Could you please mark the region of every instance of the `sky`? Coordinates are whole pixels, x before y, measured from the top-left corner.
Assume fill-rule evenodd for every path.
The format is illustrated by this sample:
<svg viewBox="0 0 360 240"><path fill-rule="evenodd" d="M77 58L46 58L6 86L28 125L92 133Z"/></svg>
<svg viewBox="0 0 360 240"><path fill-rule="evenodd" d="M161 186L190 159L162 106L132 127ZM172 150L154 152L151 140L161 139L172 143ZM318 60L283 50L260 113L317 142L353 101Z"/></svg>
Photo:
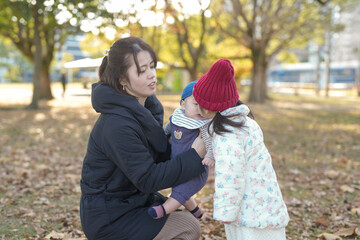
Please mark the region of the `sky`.
<svg viewBox="0 0 360 240"><path fill-rule="evenodd" d="M156 4L155 0L145 0L147 1L135 0L122 1L114 0L108 0L105 5L106 9L110 12L120 12L124 14L132 14L136 12L138 13L135 17L131 17L125 20L121 19L116 19L115 23L118 27L122 27L128 25L129 21L133 23L136 22L140 22L142 26L146 27L151 26L158 26L162 25L165 21L170 24L174 22L174 19L170 16L165 17L162 11L155 13L154 11L146 10L148 9ZM207 8L211 0L201 0L201 6L197 0L172 0L172 4L178 11L183 13L185 17L189 15L195 14L199 13L201 9ZM102 18L97 16L93 13L89 13L88 16L92 20L86 20L82 21L81 25L81 29L86 32L90 32L90 31L94 34L98 34L100 30L98 28L102 22ZM112 41L115 37L116 33L116 29L110 26L103 29L106 37ZM157 2L156 9L163 9L165 5L164 0L158 0ZM211 15L210 11L206 11L206 16L210 17Z"/></svg>

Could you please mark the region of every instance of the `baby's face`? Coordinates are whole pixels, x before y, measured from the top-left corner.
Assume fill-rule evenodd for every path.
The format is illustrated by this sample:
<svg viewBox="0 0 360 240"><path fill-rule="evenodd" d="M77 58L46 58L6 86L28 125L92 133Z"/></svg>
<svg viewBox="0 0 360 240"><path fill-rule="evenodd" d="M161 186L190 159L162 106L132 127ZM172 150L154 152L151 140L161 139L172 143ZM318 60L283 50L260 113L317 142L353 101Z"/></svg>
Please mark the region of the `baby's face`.
<svg viewBox="0 0 360 240"><path fill-rule="evenodd" d="M204 120L208 118L202 116L199 111L198 104L195 100L192 94L191 96L190 96L186 98L181 102L181 106L182 108L185 112L185 116L186 116L193 119L200 120Z"/></svg>

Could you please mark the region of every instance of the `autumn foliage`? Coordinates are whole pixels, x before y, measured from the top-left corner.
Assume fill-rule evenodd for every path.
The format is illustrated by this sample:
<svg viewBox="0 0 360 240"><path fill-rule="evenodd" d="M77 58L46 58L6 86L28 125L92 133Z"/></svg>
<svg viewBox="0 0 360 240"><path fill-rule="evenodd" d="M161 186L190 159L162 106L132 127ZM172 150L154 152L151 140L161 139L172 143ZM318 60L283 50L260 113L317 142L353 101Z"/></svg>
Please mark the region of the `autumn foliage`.
<svg viewBox="0 0 360 240"><path fill-rule="evenodd" d="M265 141L273 158L273 162L291 219L287 231L287 239L358 239L360 223L360 117L360 100L351 98L331 99L273 95L273 100L263 105L250 105L256 119L264 131ZM79 185L82 162L86 149L87 139L98 114L91 109L89 96L73 96L42 103L41 109L36 111L24 110L18 106L1 101L0 106L0 239L84 239L79 218L79 206L80 190ZM212 219L212 198L214 179L211 173L207 186L195 197L206 214L201 221L202 229L202 239L225 239L224 226ZM167 118L178 104L179 95L159 95L164 107Z"/></svg>

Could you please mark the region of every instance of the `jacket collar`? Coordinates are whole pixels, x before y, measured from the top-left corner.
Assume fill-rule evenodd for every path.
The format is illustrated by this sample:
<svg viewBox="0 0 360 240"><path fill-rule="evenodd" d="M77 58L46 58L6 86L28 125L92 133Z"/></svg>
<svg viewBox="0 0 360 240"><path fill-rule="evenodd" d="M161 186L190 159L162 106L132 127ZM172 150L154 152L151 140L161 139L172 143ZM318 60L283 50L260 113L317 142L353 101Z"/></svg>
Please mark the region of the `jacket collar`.
<svg viewBox="0 0 360 240"><path fill-rule="evenodd" d="M124 116L132 115L142 127L147 139L154 149L160 152L165 152L167 147L167 139L162 127L163 109L161 104L154 95L146 99L145 107L140 104L136 98L119 93L113 88L102 82L92 84L92 92L91 99L92 105L96 112L104 114L114 114Z"/></svg>

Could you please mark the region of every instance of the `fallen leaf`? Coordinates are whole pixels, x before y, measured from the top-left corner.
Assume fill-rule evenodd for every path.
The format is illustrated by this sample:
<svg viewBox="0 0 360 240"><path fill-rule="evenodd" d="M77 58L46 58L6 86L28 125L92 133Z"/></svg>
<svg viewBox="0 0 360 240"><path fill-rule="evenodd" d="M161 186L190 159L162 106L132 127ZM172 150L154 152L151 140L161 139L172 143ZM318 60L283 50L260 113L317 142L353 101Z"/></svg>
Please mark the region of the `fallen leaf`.
<svg viewBox="0 0 360 240"><path fill-rule="evenodd" d="M40 197L38 200L33 202L34 205L50 205L50 201L46 198L44 197Z"/></svg>
<svg viewBox="0 0 360 240"><path fill-rule="evenodd" d="M339 229L337 232L333 233L336 235L345 237L352 236L355 234L356 234L356 228L341 228L343 229Z"/></svg>
<svg viewBox="0 0 360 240"><path fill-rule="evenodd" d="M347 185L343 185L339 188L344 192L348 192L353 193L354 192L354 188L351 187Z"/></svg>
<svg viewBox="0 0 360 240"><path fill-rule="evenodd" d="M317 237L321 239L328 240L342 240L342 238L336 235L328 233L323 233L317 236Z"/></svg>
<svg viewBox="0 0 360 240"><path fill-rule="evenodd" d="M360 216L360 208L352 208L351 211L351 213L356 215Z"/></svg>
<svg viewBox="0 0 360 240"><path fill-rule="evenodd" d="M325 171L325 175L329 177L330 178L337 178L335 177L339 176L339 172L334 170L327 170L329 171Z"/></svg>
<svg viewBox="0 0 360 240"><path fill-rule="evenodd" d="M52 232L45 236L45 239L56 240L61 240L63 239L65 234L61 233L59 233L53 230Z"/></svg>
<svg viewBox="0 0 360 240"><path fill-rule="evenodd" d="M330 223L329 222L327 218L324 217L320 217L316 219L315 222L316 223L317 223L324 226L329 226Z"/></svg>
<svg viewBox="0 0 360 240"><path fill-rule="evenodd" d="M21 208L20 213L19 211L18 216L23 217L34 218L36 217L36 213L31 209L23 208Z"/></svg>
<svg viewBox="0 0 360 240"><path fill-rule="evenodd" d="M286 201L286 205L291 206L300 206L302 203L300 200L294 197L290 199L291 200Z"/></svg>
<svg viewBox="0 0 360 240"><path fill-rule="evenodd" d="M35 224L31 225L33 226L37 233L38 235L39 233L39 235L44 233L46 231L44 229L39 226L41 225Z"/></svg>

